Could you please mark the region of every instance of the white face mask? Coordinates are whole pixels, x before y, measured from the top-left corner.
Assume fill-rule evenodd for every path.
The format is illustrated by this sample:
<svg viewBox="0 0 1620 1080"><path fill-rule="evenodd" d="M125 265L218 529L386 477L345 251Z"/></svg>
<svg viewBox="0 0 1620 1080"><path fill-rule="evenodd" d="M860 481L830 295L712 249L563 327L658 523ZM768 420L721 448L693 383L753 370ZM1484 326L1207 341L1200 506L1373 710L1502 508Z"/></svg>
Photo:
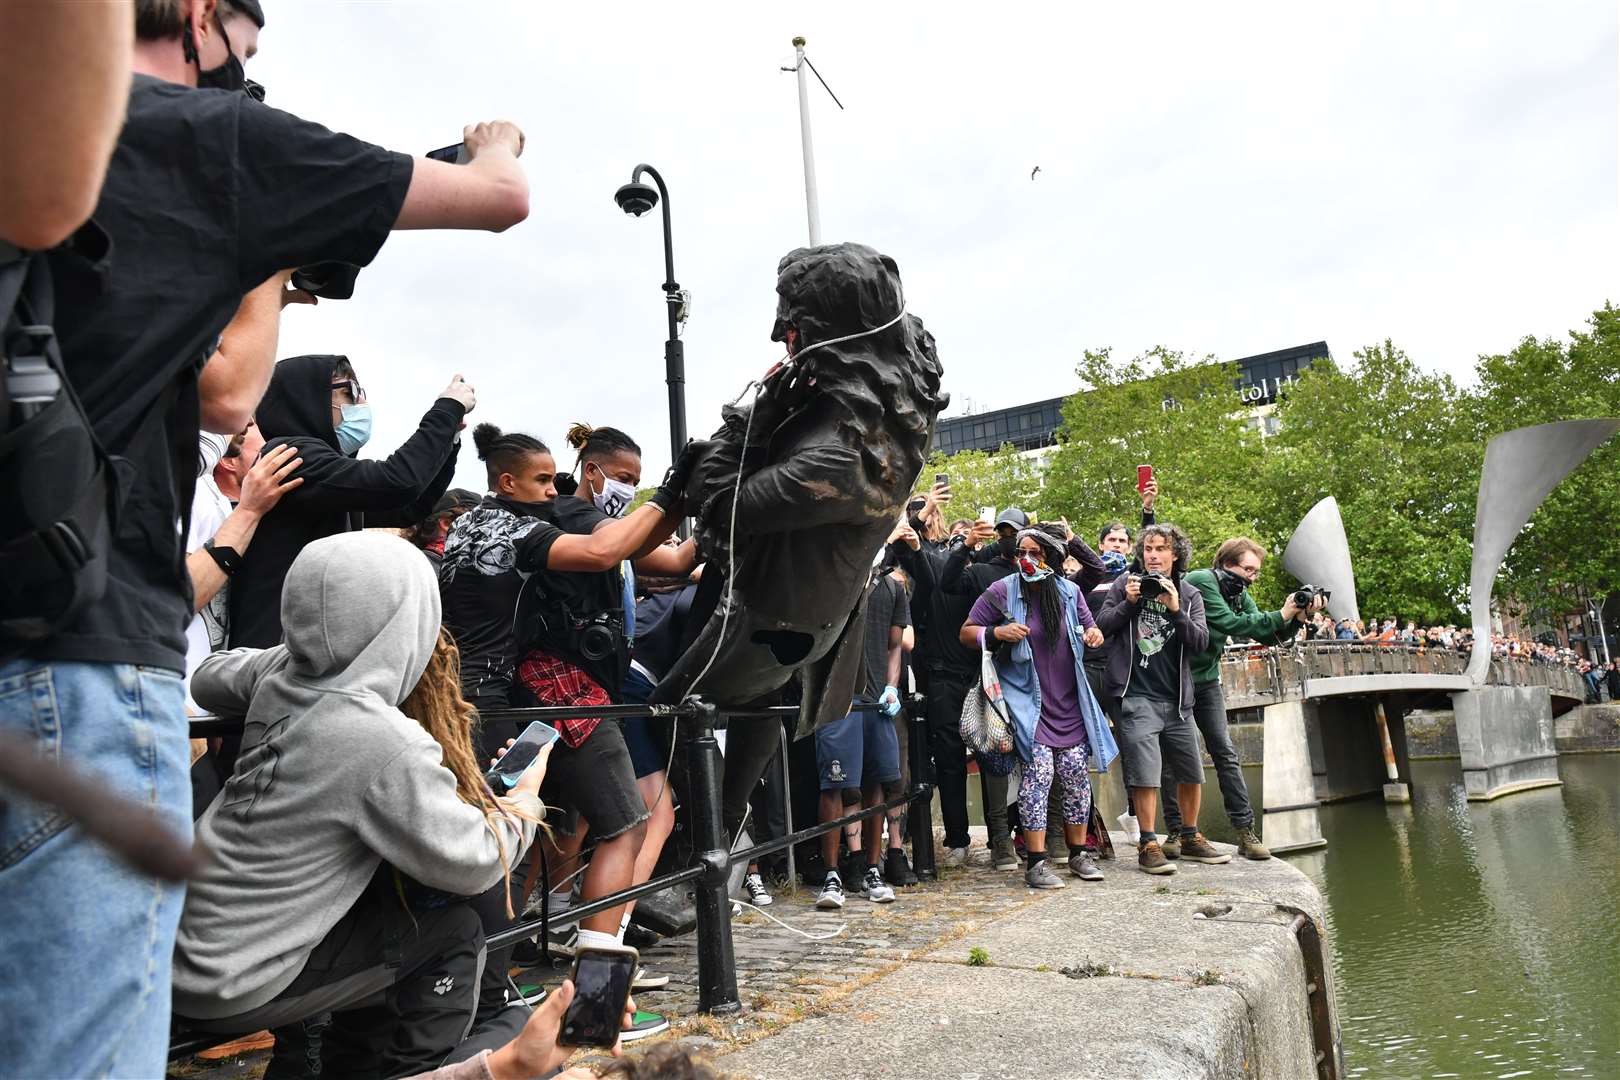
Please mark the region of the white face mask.
<svg viewBox="0 0 1620 1080"><path fill-rule="evenodd" d="M597 466L597 472L602 476L603 486L601 491L592 490L592 501L597 508L610 517L617 518L622 517L635 497L636 491L634 486L607 476Z"/></svg>

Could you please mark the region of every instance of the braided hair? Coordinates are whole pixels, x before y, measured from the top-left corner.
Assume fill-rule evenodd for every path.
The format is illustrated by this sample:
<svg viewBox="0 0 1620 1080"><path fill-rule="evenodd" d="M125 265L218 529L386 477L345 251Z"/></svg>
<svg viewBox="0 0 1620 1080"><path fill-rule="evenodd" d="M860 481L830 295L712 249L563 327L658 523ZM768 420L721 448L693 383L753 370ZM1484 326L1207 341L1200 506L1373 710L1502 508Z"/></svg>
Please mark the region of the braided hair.
<svg viewBox="0 0 1620 1080"><path fill-rule="evenodd" d="M632 454L639 458L642 454L641 447L627 434L619 429L608 427L595 427L583 422L576 422L569 429L565 437L566 443L577 451L576 467L587 461L601 461L621 452Z"/></svg>
<svg viewBox="0 0 1620 1080"><path fill-rule="evenodd" d="M517 474L521 471L524 459L534 453L550 453L549 447L537 438L521 433L504 433L495 425L481 422L473 429L473 439L479 458L486 463L487 482L490 490L496 491L499 478L503 473Z"/></svg>

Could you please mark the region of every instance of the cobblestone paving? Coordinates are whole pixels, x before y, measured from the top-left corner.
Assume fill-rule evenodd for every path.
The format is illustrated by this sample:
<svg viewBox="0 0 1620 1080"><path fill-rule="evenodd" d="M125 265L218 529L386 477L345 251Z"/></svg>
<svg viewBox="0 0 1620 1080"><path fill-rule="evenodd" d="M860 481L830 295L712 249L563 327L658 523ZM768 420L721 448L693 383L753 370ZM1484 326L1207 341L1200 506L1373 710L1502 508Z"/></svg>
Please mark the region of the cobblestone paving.
<svg viewBox="0 0 1620 1080"><path fill-rule="evenodd" d="M746 909L732 924L742 1011L729 1017L698 1013L696 935L667 940L642 951L643 967L670 977L669 987L637 995L639 1007L668 1015L672 1025L668 1036L709 1054L750 1042L797 1021L835 1009L840 998L893 970L906 960L957 939L988 920L1045 899L1047 895L1024 887L1021 872L995 872L981 841L974 846L968 867L941 871L941 880L898 890L896 902L876 905L852 891L841 911L818 911L813 889L777 890L770 914L816 937L844 930L828 940L812 941L770 922L763 914ZM170 1067L169 1077L236 1080L261 1074L269 1053L261 1052L216 1062L187 1061ZM553 970L527 969L518 981L556 985L568 971L561 964Z"/></svg>

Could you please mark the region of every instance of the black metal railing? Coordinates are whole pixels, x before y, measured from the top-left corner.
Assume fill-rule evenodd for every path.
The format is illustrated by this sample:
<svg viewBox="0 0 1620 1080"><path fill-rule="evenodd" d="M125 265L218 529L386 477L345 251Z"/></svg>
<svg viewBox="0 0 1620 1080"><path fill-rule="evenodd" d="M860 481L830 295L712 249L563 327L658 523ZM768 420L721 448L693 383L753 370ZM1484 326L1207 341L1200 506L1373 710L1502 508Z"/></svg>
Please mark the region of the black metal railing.
<svg viewBox="0 0 1620 1080"><path fill-rule="evenodd" d="M787 835L732 851L722 815L723 756L714 733L734 721L765 722L799 714L794 706L726 710L697 698L678 705L639 705L521 708L488 713L488 717L550 721L591 717L614 719L637 717L671 718L691 725L687 753L689 788L686 794L696 851L692 865L555 914L525 919L485 939L491 952L544 932L572 925L590 916L677 885L695 883L699 1010L711 1013L731 1013L740 1009L730 915L729 881L731 868L904 806L909 806L913 869L922 880L935 878L931 799L933 791L923 696L911 695L903 704L908 726L909 787L902 794L838 819L791 831ZM240 733L242 721L198 716L191 721L191 736L199 738ZM183 1034L171 1042L169 1059L187 1056L233 1037ZM877 711L882 707L875 703L855 703L851 712Z"/></svg>

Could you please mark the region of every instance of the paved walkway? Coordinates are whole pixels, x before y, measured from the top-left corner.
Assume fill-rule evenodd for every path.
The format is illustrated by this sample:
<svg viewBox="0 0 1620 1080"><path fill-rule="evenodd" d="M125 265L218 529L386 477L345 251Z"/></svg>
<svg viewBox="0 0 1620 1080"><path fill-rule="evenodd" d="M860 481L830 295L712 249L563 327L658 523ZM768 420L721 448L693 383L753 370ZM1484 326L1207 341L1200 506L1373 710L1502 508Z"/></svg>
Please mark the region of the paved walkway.
<svg viewBox="0 0 1620 1080"><path fill-rule="evenodd" d="M852 894L841 912L816 911L812 891L779 892L769 913L812 936L842 932L827 940L808 940L749 910L733 923L742 1014L720 1018L697 1013L695 936L676 938L643 951L643 964L672 978L667 989L638 996L640 1005L671 1017L670 1037L705 1055L728 1074L786 1080L795 1077L1166 1075L1217 1077L1233 1055L1251 1052L1231 1017L1246 1010L1241 992L1220 983L1265 975L1276 963L1250 953L1278 950L1277 901L1316 910L1320 903L1308 881L1281 861L1210 866L1183 864L1178 874L1160 879L1139 873L1132 862L1102 862L1109 880L1094 884L1070 878L1066 890L1038 893L1023 886L1021 872L996 872L977 843L969 866L899 893L895 903L879 905ZM233 1078L259 1075L266 1054L175 1068L170 1076ZM1212 936L1189 919L1213 901L1236 905L1227 926ZM1123 1073L1080 1069L1083 1041L1112 1064L1128 1059L1138 1066ZM529 971L520 981L556 982L567 970ZM1180 1016L1192 1046L1171 1053L1157 1043L1176 1043ZM1111 1018L1106 1035L1085 1015L1106 1008ZM1043 1019L1023 1038L1021 1014ZM1216 989L1198 1000L1181 996L1195 987Z"/></svg>

